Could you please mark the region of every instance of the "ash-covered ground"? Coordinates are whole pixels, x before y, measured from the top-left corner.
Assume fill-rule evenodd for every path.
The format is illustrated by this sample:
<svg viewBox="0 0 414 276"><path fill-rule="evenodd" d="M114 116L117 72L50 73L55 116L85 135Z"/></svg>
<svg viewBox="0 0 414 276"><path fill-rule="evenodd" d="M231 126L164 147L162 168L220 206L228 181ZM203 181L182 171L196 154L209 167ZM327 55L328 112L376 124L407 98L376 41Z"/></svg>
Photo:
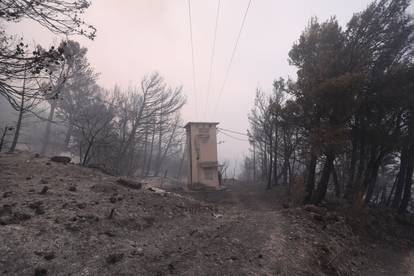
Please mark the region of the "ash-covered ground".
<svg viewBox="0 0 414 276"><path fill-rule="evenodd" d="M208 192L165 192L155 189L128 187L118 184L118 179L95 170L68 164L57 163L27 152L13 154L0 154L0 272L4 275L392 275L413 275L413 253L410 240L403 246L367 239L357 234L341 213L314 206L283 209L275 192L268 192L255 185L231 184L226 191Z"/></svg>

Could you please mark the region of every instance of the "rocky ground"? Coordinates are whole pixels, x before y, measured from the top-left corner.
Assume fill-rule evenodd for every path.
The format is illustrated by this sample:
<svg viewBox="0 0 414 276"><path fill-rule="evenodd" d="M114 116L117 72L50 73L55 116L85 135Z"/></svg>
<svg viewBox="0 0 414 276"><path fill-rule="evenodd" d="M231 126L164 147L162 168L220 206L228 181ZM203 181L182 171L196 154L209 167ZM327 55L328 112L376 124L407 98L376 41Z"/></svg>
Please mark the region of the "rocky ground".
<svg viewBox="0 0 414 276"><path fill-rule="evenodd" d="M266 192L259 186L229 184L228 190L217 192L165 192L155 189L122 185L115 178L92 169L88 169L69 164L56 163L29 153L0 154L0 272L4 275L268 275L413 275L413 244L409 234L413 227L408 225L399 225L381 232L401 230L398 241L391 238L392 234L366 237L365 228L358 229L355 225L363 225L357 220L369 217L355 217L353 222L339 211L312 206L284 209L275 192ZM380 215L372 217L369 225L379 223L384 219L399 219Z"/></svg>

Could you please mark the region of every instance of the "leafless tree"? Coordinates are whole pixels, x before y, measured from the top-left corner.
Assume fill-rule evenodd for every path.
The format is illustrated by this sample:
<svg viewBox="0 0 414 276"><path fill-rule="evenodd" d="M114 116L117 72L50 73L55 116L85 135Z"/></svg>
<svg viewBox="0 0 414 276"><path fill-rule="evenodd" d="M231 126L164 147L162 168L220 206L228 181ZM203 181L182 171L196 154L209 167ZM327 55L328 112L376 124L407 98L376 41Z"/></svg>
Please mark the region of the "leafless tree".
<svg viewBox="0 0 414 276"><path fill-rule="evenodd" d="M115 116L114 110L111 104L106 102L101 97L105 95L99 91L94 91L95 97L91 98L89 102L85 102L77 112L77 116L74 117L73 124L76 133L76 137L80 160L81 165L85 166L89 163L96 153L98 147L110 144L113 140L115 138L113 134L113 127L112 123Z"/></svg>
<svg viewBox="0 0 414 276"><path fill-rule="evenodd" d="M133 155L138 151L142 151L142 155L141 162L147 166L141 166L141 175L148 175L150 171L154 152L158 153L157 161L162 161L166 156L175 136L165 136L166 128L176 131L178 124L170 123L171 121L184 104L185 100L182 95L182 87L172 88L167 86L163 79L157 72L151 75L144 77L141 82L140 89L131 89L127 92L128 97L121 97L118 104L122 110L119 122L121 138L117 154L116 163L120 174L130 174L135 171L134 164L141 163ZM156 149L156 138L158 138L158 152ZM163 149L163 144L169 145ZM129 169L127 164L133 165Z"/></svg>

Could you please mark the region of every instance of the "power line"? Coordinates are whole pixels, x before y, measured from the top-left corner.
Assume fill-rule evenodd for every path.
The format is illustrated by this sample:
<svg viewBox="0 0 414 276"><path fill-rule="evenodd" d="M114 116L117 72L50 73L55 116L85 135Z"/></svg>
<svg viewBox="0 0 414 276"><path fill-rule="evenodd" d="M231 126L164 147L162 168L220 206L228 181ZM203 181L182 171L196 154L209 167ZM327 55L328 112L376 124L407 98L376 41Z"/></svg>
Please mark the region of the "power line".
<svg viewBox="0 0 414 276"><path fill-rule="evenodd" d="M218 4L217 8L216 15L215 25L213 42L212 47L212 51L210 63L210 67L207 90L207 97L206 99L204 116L206 119L207 115L207 111L208 103L211 87L211 82L213 65L215 53L215 49L217 33L219 17L220 12L220 8L221 0L218 0Z"/></svg>
<svg viewBox="0 0 414 276"><path fill-rule="evenodd" d="M244 14L243 18L238 35L233 49L232 53L225 75L219 94L218 98L217 103L214 109L214 113L212 114L216 114L217 109L220 102L223 91L228 78L232 63L233 63L234 58L239 42L246 20L249 9L251 5L252 0L249 0L248 5Z"/></svg>
<svg viewBox="0 0 414 276"><path fill-rule="evenodd" d="M222 131L218 130L219 132L220 133L226 136L239 141L245 142L249 142L248 140L239 138L226 133Z"/></svg>
<svg viewBox="0 0 414 276"><path fill-rule="evenodd" d="M195 105L196 117L198 117L197 99L196 82L195 59L194 56L193 33L192 28L191 5L191 0L188 0L188 5L189 21L190 41L191 47L192 61L192 65L193 85L193 89L194 93Z"/></svg>
<svg viewBox="0 0 414 276"><path fill-rule="evenodd" d="M222 131L226 131L232 133L242 135L248 137L248 135L244 133L228 129L221 128L217 128Z"/></svg>

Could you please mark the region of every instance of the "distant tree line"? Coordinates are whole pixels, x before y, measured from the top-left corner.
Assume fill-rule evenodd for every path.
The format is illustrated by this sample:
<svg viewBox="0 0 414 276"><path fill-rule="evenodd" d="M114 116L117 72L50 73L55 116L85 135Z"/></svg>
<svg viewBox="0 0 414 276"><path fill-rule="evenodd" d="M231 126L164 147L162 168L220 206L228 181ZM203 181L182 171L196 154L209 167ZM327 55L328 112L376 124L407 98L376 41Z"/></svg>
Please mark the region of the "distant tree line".
<svg viewBox="0 0 414 276"><path fill-rule="evenodd" d="M297 186L302 186L302 202L319 204L330 196L360 207L369 204L393 207L401 213L408 211L411 200L414 159L414 67L413 60L414 20L407 10L410 4L410 0L380 0L372 3L364 11L355 14L343 29L334 17L324 22L313 17L289 53L289 63L297 68L297 79L277 79L273 85L273 91L269 96L258 89L254 106L249 116L250 124L249 132L252 155L246 158L244 168L251 173L244 173L251 177L255 171L256 179L264 181L269 189L279 184L286 185L291 193L298 190Z"/></svg>
<svg viewBox="0 0 414 276"><path fill-rule="evenodd" d="M117 87L112 90L106 90L96 85L92 75L83 79L87 83L83 83L76 78L70 80L62 93L62 97L54 101L56 118L50 118L64 126L64 132L54 134L54 143L45 144L50 139L42 139L42 149L48 149L54 151L65 149L80 157L80 164L84 166L98 166L112 174L123 175L158 176L165 173L169 166L173 166L172 170L176 172L182 155L184 135L180 113L181 109L185 102L181 87L169 87L158 73L154 73L141 79L140 87L134 87L124 90Z"/></svg>

